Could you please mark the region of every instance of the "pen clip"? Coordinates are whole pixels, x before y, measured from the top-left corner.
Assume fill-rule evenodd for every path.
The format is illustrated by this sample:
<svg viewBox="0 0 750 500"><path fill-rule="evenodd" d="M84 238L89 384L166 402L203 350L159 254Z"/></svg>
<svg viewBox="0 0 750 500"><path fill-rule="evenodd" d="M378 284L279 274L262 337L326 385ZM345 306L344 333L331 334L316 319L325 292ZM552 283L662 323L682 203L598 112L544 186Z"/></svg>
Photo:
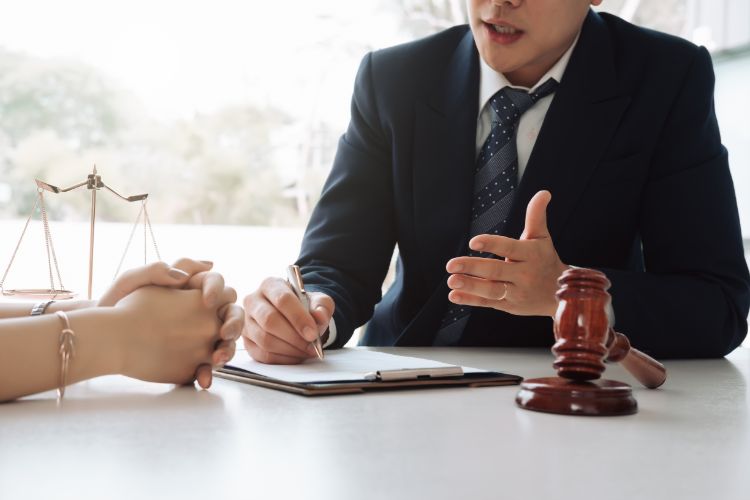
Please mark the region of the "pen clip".
<svg viewBox="0 0 750 500"><path fill-rule="evenodd" d="M287 268L287 280L295 294L309 312L309 304L303 282L299 266L295 265L289 265Z"/></svg>
<svg viewBox="0 0 750 500"><path fill-rule="evenodd" d="M305 293L304 285L301 274L300 269L298 265L288 265L287 268L287 280L292 286L295 290L301 293Z"/></svg>

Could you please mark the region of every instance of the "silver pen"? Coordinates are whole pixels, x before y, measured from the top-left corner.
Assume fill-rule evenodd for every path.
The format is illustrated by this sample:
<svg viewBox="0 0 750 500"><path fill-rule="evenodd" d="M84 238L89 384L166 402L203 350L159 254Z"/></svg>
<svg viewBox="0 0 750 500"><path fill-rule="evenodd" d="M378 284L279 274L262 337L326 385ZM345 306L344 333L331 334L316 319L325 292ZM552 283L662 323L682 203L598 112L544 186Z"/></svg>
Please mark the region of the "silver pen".
<svg viewBox="0 0 750 500"><path fill-rule="evenodd" d="M305 309L309 314L310 310L310 306L309 299L305 290L304 285L300 271L299 266L295 265L291 265L287 267L287 281ZM319 336L311 343L319 359L324 359L324 354L321 337Z"/></svg>

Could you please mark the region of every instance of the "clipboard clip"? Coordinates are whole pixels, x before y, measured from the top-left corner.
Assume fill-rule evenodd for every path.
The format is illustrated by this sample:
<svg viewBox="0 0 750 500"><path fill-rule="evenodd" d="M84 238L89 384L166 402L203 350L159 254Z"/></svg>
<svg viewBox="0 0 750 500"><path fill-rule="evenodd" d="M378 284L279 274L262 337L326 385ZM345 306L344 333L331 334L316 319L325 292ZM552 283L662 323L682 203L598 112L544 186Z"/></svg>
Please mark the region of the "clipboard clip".
<svg viewBox="0 0 750 500"><path fill-rule="evenodd" d="M385 382L409 380L427 379L449 377L460 377L465 375L461 366L447 366L445 367L404 369L382 370L373 372L369 372L364 375L364 379L368 381L378 381Z"/></svg>

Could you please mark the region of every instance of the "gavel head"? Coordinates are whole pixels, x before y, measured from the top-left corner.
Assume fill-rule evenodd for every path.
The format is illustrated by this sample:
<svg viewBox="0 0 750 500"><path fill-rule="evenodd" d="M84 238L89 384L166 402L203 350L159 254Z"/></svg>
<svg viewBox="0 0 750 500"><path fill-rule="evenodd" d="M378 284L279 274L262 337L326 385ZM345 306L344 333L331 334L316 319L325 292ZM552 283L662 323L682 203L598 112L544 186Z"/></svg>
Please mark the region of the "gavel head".
<svg viewBox="0 0 750 500"><path fill-rule="evenodd" d="M607 311L612 299L606 290L610 287L610 282L603 273L591 269L573 268L565 271L559 279L560 288L556 294L559 303L554 320L554 332L556 341L551 350L556 357L553 365L560 377L578 381L598 379L605 369L604 360L608 352L609 320Z"/></svg>

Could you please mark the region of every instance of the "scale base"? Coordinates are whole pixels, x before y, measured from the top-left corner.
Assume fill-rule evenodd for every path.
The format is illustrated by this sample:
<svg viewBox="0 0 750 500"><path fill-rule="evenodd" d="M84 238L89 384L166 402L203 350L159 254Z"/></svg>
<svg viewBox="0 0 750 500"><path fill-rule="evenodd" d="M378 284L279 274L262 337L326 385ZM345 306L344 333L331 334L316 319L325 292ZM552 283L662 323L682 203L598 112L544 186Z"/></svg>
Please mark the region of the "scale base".
<svg viewBox="0 0 750 500"><path fill-rule="evenodd" d="M5 296L33 299L40 299L63 300L74 298L77 294L69 290L37 289L11 289L9 290L2 290L2 295Z"/></svg>

